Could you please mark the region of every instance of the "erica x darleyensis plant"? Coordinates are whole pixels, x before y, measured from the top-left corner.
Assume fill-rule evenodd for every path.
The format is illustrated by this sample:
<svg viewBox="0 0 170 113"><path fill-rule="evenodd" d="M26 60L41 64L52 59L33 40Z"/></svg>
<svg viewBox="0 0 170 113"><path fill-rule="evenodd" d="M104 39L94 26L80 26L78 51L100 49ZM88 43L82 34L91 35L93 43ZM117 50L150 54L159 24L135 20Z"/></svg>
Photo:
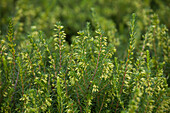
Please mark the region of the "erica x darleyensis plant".
<svg viewBox="0 0 170 113"><path fill-rule="evenodd" d="M145 113L158 112L156 113L164 112L168 112L169 108L169 93L166 75L168 73L163 71L168 64L168 53L169 45L167 30L164 26L160 27L156 20L158 19L154 15L151 24L147 28L146 32L139 41L140 46L136 50L136 42L138 38L136 34L136 15L133 13L130 25L130 35L128 49L125 55L125 60L121 60L116 54L118 50L115 49L117 45L116 39L110 40L111 36L105 38L105 32L101 29L100 24L96 18L95 23L96 26L93 30L89 22L84 30L78 32L78 36L73 38L71 45L68 45L65 39L66 35L64 31L64 26L57 22L54 26L54 35L48 39L46 39L43 33L35 30L25 39L28 41L26 47L22 48L23 45L15 45L15 38L11 20L9 23L9 31L7 36L7 40L3 39L0 43L0 90L0 107L2 112L24 112L28 113L33 112L61 113L65 112L70 113L96 112L99 113L106 112L110 113L114 112L131 113L140 112Z"/></svg>

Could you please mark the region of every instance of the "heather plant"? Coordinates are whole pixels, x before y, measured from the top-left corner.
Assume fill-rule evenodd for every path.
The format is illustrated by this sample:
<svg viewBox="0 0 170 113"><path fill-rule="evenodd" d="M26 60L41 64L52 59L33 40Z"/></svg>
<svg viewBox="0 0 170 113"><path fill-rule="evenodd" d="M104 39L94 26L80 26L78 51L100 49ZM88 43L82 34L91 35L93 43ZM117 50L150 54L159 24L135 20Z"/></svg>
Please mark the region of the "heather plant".
<svg viewBox="0 0 170 113"><path fill-rule="evenodd" d="M142 113L160 113L169 112L169 94L168 79L169 73L168 69L169 63L169 39L168 30L164 25L160 25L158 16L155 14L150 14L151 19L141 39L140 38L136 14L132 14L131 20L129 22L129 42L127 45L128 49L124 49L124 54L123 58L118 56L119 54L119 39L114 35L115 29L110 27L107 31L100 23L100 18L93 12L94 19L92 23L87 22L86 27L77 33L79 35L72 38L72 43L69 45L67 41L64 26L58 21L54 26L53 35L48 40L44 33L33 27L28 36L24 37L25 41L18 42L15 34L12 19L9 20L8 31L6 37L2 36L0 44L0 93L0 106L1 112L24 112L28 113L35 112L61 113L65 112L69 113L98 112L96 113L106 112L110 113L114 112L131 113L137 112Z"/></svg>

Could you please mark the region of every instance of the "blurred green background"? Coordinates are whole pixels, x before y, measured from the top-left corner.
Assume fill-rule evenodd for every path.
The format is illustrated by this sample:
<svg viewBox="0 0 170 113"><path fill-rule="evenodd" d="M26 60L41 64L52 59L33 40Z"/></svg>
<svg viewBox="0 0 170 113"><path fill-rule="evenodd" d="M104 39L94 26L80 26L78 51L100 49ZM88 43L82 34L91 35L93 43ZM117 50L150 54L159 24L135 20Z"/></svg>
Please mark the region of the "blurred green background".
<svg viewBox="0 0 170 113"><path fill-rule="evenodd" d="M71 37L84 27L87 21L93 21L91 12L91 8L94 8L97 17L102 27L106 30L110 29L115 28L117 33L121 35L126 35L127 31L128 22L130 17L132 13L136 13L138 17L138 23L141 31L144 30L149 21L149 14L154 12L158 14L160 19L162 23L166 25L169 30L170 26L170 4L169 0L112 0L1 0L0 7L0 18L1 34L5 34L7 31L8 17L14 17L15 30L23 34L27 33L31 30L31 26L37 26L37 29L41 29L45 32L47 36L50 36L53 26L56 21L61 21L65 27L66 32L69 38Z"/></svg>
<svg viewBox="0 0 170 113"><path fill-rule="evenodd" d="M3 39L7 33L8 25L8 18L11 17L13 18L15 34L15 37L18 43L25 42L27 35L32 33L35 34L37 33L32 31L37 31L42 30L44 33L46 38L51 38L53 31L53 26L58 20L64 25L68 43L70 44L72 39L76 36L78 31L84 29L86 26L86 22L90 22L92 27L91 26L91 30L94 30L98 24L100 25L108 39L109 42L113 42L114 46L118 49L118 56L123 58L124 54L125 48L127 48L129 36L129 23L132 13L136 13L137 17L137 21L136 26L137 33L136 37L140 40L142 36L146 31L151 24L154 19L157 24L165 24L168 29L170 28L170 4L169 0L1 0L0 7L0 35ZM156 16L153 15L156 14Z"/></svg>

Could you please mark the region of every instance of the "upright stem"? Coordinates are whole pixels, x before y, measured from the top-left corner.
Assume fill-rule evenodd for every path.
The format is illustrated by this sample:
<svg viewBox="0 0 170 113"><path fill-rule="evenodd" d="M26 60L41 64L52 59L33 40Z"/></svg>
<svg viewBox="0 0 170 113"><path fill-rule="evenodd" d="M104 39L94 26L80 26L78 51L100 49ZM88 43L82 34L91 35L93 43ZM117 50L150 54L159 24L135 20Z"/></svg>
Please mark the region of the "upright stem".
<svg viewBox="0 0 170 113"><path fill-rule="evenodd" d="M91 85L91 81L93 81L94 78L96 74L98 67L100 57L101 51L101 44L102 44L100 40L100 48L98 56L97 63L95 70L95 71L92 78L87 89L89 89L89 88Z"/></svg>
<svg viewBox="0 0 170 113"><path fill-rule="evenodd" d="M79 95L77 90L77 86L76 88L76 91L78 100L79 108L80 108L80 112L82 113L82 109L80 103Z"/></svg>
<svg viewBox="0 0 170 113"><path fill-rule="evenodd" d="M104 103L105 95L104 93L103 101L99 112L100 113L101 113L102 108Z"/></svg>

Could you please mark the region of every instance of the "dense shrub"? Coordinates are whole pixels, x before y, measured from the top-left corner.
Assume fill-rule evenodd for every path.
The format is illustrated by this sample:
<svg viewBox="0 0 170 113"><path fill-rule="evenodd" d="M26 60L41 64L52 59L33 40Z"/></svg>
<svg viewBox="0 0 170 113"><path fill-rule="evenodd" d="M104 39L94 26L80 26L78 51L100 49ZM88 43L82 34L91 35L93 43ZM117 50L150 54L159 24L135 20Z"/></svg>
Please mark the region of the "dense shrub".
<svg viewBox="0 0 170 113"><path fill-rule="evenodd" d="M133 2L130 0L79 0L45 0L41 1L25 0L1 0L0 9L1 16L0 53L0 112L24 112L29 113L36 112L61 113L66 112L70 113L75 112L110 113L115 112L130 112L147 113L151 112L156 113L160 113L169 112L170 97L170 93L168 85L170 61L169 56L170 43L169 36L169 8L168 1L148 0L137 0ZM54 23L61 20L61 22Z"/></svg>
<svg viewBox="0 0 170 113"><path fill-rule="evenodd" d="M168 37L165 26L160 27L158 23L154 23L158 16L153 15L152 23L146 32L138 46L136 44L137 39L136 32L135 13L130 23L130 36L128 50L124 60L120 60L115 55L117 51L112 41L108 42L108 37L104 37L104 33L99 26L95 28L95 32L91 30L91 26L88 22L86 29L78 32L79 36L74 37L72 44L69 46L65 40L66 35L61 24L57 23L54 27L54 34L53 42L48 42L44 37L41 31L36 34L32 33L27 37L29 41L24 49L23 47L17 48L12 22L10 20L8 29L7 40L1 40L0 50L1 68L0 73L1 97L0 104L2 112L130 112L128 113L137 112L169 112L169 91L166 77L163 72L166 63L169 63L168 52ZM54 49L50 49L50 44L54 44Z"/></svg>

